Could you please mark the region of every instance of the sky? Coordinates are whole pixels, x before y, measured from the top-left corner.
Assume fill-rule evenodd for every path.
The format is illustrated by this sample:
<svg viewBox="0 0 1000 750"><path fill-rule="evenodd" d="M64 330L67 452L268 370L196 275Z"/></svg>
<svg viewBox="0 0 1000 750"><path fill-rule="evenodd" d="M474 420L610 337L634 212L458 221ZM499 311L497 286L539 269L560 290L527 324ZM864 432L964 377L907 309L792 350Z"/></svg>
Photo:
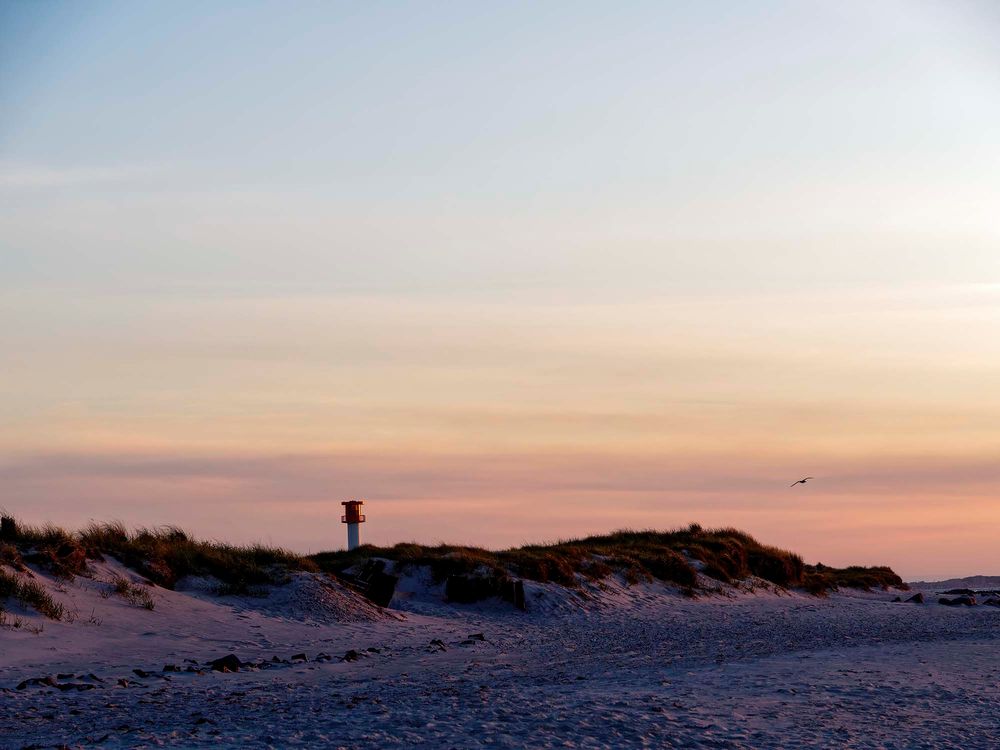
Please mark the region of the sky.
<svg viewBox="0 0 1000 750"><path fill-rule="evenodd" d="M305 553L344 546L340 501L365 498L364 540L509 546L627 528L733 525L823 564L890 564L907 579L1000 573L1000 63L1000 10L991 2L585 2L504 3L46 2L0 4L0 505L26 522L80 525L91 519L183 526L201 537L280 544Z"/></svg>

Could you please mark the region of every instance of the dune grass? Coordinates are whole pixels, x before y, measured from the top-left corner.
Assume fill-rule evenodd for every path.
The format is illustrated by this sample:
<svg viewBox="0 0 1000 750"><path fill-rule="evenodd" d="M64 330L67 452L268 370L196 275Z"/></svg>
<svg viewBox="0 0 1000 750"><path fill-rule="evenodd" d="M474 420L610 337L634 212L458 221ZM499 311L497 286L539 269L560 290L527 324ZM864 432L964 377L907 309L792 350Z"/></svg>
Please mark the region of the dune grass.
<svg viewBox="0 0 1000 750"><path fill-rule="evenodd" d="M289 551L259 544L235 545L194 539L178 527L167 526L151 529L145 528L129 531L120 522L102 524L92 523L75 536L90 558L111 555L161 586L172 589L180 578L187 576L211 576L222 582L226 593L246 593L262 585L284 583L290 570L316 570L315 566L307 559Z"/></svg>
<svg viewBox="0 0 1000 750"><path fill-rule="evenodd" d="M903 588L906 584L887 567L834 569L826 566L807 566L797 554L758 542L750 535L732 528L706 529L694 524L674 531L619 531L615 533L497 551L454 545L425 546L408 542L387 548L364 545L355 550L321 553L311 557L322 570L339 573L371 557L391 559L401 566L427 566L438 583L452 576L475 576L500 580L511 576L574 587L586 580L599 580L619 573L629 582L660 580L674 585L691 594L698 589L698 571L725 584L756 577L786 588L801 588L818 595L842 587L865 589L896 587Z"/></svg>
<svg viewBox="0 0 1000 750"><path fill-rule="evenodd" d="M38 582L30 578L10 572L0 566L0 602L7 599L13 599L23 606L32 608L44 616L54 620L61 620L65 612L63 605L54 601L42 585Z"/></svg>
<svg viewBox="0 0 1000 750"><path fill-rule="evenodd" d="M871 567L851 566L841 569L828 567L820 563L814 566L807 566L807 573L804 588L824 591L842 588L850 588L868 591L870 590L895 588L909 591L909 586L888 566L875 566Z"/></svg>
<svg viewBox="0 0 1000 750"><path fill-rule="evenodd" d="M670 531L630 530L496 551L466 546L403 543L390 547L362 546L352 551L327 552L305 557L283 549L261 545L237 545L195 539L179 528L168 526L130 530L120 523L93 523L74 534L53 526L32 527L18 525L16 539L0 542L0 563L16 569L25 563L36 564L60 576L87 575L87 561L111 555L152 582L171 589L184 576L204 576L219 580L219 594L255 594L265 586L287 582L291 570L321 571L337 574L374 557L394 560L400 568L426 566L439 583L460 575L495 582L495 588L514 578L578 587L585 581L620 575L629 583L657 580L675 585L690 595L699 590L699 573L726 584L755 577L786 588L800 588L818 595L840 588L906 588L901 579L888 567L850 567L841 569L806 565L798 554L761 543L748 534L732 528L704 529L696 524Z"/></svg>
<svg viewBox="0 0 1000 750"><path fill-rule="evenodd" d="M51 525L36 527L17 524L16 539L0 542L0 563L4 562L3 556L33 564L62 577L88 574L87 560L101 560L106 555L114 557L152 582L171 589L184 576L215 577L220 583L220 594L252 593L264 585L285 583L291 570L318 570L309 559L284 549L257 544L239 545L196 539L177 527L170 526L129 530L120 522L90 524L78 532L69 532Z"/></svg>
<svg viewBox="0 0 1000 750"><path fill-rule="evenodd" d="M122 576L115 576L109 583L110 586L109 593L114 593L135 605L151 611L155 608L155 603L151 595L146 586L134 583Z"/></svg>

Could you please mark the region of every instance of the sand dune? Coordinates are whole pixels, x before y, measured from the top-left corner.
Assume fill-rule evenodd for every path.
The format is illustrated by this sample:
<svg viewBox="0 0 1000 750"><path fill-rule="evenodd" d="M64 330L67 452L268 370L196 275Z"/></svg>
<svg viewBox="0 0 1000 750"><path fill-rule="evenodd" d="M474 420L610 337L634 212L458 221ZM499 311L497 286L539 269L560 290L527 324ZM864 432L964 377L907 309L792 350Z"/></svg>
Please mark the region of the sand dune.
<svg viewBox="0 0 1000 750"><path fill-rule="evenodd" d="M0 632L0 748L61 744L73 747L642 747L997 747L1000 733L991 711L1000 696L1000 669L993 658L1000 641L1000 608L893 603L898 592L838 593L824 599L750 581L691 599L661 582L629 584L617 577L582 593L553 584L529 583L527 613L495 599L471 605L448 603L426 571L412 570L401 580L390 610L381 610L334 582L304 573L264 597L214 597L203 580L182 581L175 591L150 586L153 610L105 593L104 580L133 574L112 559L94 565L93 577L59 581L37 570L33 574L74 614L74 621L54 622L22 610L23 627ZM238 672L213 671L210 661L233 654L243 665ZM52 676L51 684L19 685L26 680Z"/></svg>

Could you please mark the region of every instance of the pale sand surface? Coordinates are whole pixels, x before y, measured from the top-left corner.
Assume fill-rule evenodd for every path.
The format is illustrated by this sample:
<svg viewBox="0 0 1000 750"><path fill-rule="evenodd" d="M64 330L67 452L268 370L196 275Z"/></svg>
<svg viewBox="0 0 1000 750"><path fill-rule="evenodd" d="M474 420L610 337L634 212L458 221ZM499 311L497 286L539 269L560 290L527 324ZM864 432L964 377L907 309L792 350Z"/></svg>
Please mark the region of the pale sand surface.
<svg viewBox="0 0 1000 750"><path fill-rule="evenodd" d="M449 606L419 580L405 582L398 601L404 620L365 610L351 616L351 596L333 591L315 614L361 620L336 624L311 618L307 599L324 596L308 581L298 581L266 600L215 599L206 594L155 589L156 609L150 613L116 598L100 599L95 582L79 580L58 593L82 615L75 623L46 623L43 633L0 630L0 743L0 747L339 747L448 747L1000 748L1000 609L890 603L896 593L838 594L826 599L769 592L688 600L657 584L614 587L586 603L555 587L530 586L531 611L523 614L500 604ZM259 671L135 677L133 667L154 671L189 658L202 662L231 652L252 661L305 652L311 661ZM100 677L97 688L81 692L42 687L15 688L21 680L60 672ZM315 663L318 652L339 656L375 646L356 661ZM108 562L104 574L119 570ZM92 614L101 624L84 623Z"/></svg>

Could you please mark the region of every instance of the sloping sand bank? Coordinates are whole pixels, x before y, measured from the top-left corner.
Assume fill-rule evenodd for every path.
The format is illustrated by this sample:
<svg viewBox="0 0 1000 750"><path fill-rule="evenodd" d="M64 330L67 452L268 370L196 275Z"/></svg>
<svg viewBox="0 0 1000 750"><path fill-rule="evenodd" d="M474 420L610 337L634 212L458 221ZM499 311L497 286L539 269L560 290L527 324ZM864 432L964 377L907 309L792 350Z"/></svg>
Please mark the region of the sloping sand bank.
<svg viewBox="0 0 1000 750"><path fill-rule="evenodd" d="M48 624L38 636L23 630L0 632L0 748L65 745L72 747L359 747L473 747L994 748L1000 746L1000 663L1000 609L891 603L896 592L814 597L762 593L688 600L657 584L634 586L632 599L613 591L619 606L537 608L525 614L490 602L476 606L439 605L424 597L401 618L334 624L283 617L276 610L158 590L156 610L145 611L111 599L102 624ZM205 663L230 653L257 666L234 673L212 672ZM23 679L59 674L58 684L94 684L94 688L16 687ZM187 665L186 658L199 665L190 672L161 672L163 665Z"/></svg>

